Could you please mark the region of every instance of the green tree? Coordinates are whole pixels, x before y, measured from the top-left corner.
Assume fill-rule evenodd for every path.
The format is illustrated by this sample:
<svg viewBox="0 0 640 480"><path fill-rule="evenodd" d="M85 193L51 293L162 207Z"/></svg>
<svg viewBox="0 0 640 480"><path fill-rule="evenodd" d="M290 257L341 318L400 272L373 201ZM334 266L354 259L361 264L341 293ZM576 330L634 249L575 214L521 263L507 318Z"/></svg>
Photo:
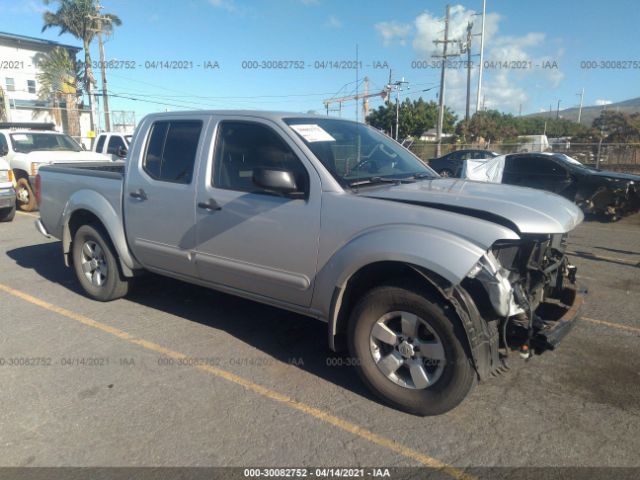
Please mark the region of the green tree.
<svg viewBox="0 0 640 480"><path fill-rule="evenodd" d="M93 73L90 50L90 45L97 33L101 31L110 31L114 25L118 27L122 23L119 17L113 14L101 13L97 7L96 0L44 0L45 6L54 3L58 6L56 11L44 11L43 16L44 23L42 31L55 27L59 29L59 34L69 33L83 42L84 56L84 85L89 98L90 109L91 129L94 130L93 105L92 87L96 84Z"/></svg>
<svg viewBox="0 0 640 480"><path fill-rule="evenodd" d="M66 49L57 47L39 61L39 72L37 76L39 87L39 93L40 98L51 100L53 107L53 114L57 124L63 123L60 107L61 102L64 101L66 106L66 117L68 128L68 133L72 136L81 136L77 104L77 98L82 92L80 81L82 74L80 65L72 59Z"/></svg>
<svg viewBox="0 0 640 480"><path fill-rule="evenodd" d="M399 121L399 138L402 139L409 136L418 137L425 131L436 127L437 123L439 107L434 101L425 102L422 98L415 100L406 99L400 104ZM394 102L390 102L369 113L367 117L367 123L379 129L390 132L395 130L396 112L396 106ZM445 108L443 127L443 133L454 133L457 117L449 108Z"/></svg>
<svg viewBox="0 0 640 480"><path fill-rule="evenodd" d="M640 114L636 113L630 115L620 112L605 110L593 121L593 128L602 133L604 141L610 143L619 143L636 142L640 140Z"/></svg>

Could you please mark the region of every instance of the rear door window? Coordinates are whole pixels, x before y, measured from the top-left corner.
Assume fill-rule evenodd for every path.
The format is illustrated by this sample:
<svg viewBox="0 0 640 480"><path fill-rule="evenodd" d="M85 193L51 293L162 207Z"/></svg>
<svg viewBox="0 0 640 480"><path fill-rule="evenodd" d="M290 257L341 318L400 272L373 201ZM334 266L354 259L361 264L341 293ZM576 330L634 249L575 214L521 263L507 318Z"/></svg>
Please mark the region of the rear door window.
<svg viewBox="0 0 640 480"><path fill-rule="evenodd" d="M103 149L106 138L106 135L100 135L97 140L96 148L96 152L101 153L103 152Z"/></svg>
<svg viewBox="0 0 640 480"><path fill-rule="evenodd" d="M189 184L192 180L197 150L203 126L202 120L172 120L155 122L152 126L143 162L143 168L148 175L157 180L174 183Z"/></svg>

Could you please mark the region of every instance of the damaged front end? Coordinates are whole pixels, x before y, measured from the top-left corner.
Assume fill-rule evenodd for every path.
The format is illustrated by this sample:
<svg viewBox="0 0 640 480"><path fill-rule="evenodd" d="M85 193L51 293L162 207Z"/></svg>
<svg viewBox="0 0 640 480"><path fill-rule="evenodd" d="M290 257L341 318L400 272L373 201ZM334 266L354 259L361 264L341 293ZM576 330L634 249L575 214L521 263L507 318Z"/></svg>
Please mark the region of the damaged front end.
<svg viewBox="0 0 640 480"><path fill-rule="evenodd" d="M603 177L598 179L601 180L598 185L593 185L588 188L585 187L578 190L576 196L575 200L578 206L582 209L584 213L596 215L603 215L613 220L615 220L640 209L640 185L634 181Z"/></svg>
<svg viewBox="0 0 640 480"><path fill-rule="evenodd" d="M554 348L575 323L581 301L576 285L576 267L570 264L565 254L566 244L566 234L551 235L528 235L517 241L497 242L480 260L467 276L463 285L474 297L483 317L489 322L496 322L504 354L508 356L509 350L518 350L527 358L531 352L540 353Z"/></svg>

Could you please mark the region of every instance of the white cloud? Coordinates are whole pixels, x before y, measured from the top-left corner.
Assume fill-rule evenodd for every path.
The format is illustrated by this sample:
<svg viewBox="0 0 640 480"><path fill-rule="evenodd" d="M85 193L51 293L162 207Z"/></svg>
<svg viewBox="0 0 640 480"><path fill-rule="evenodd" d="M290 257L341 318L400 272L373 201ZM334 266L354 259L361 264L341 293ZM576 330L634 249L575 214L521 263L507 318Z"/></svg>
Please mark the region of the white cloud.
<svg viewBox="0 0 640 480"><path fill-rule="evenodd" d="M384 46L388 46L397 43L401 45L406 45L406 41L412 30L411 24L404 24L396 21L386 22L378 22L374 27L382 38L383 44Z"/></svg>
<svg viewBox="0 0 640 480"><path fill-rule="evenodd" d="M595 101L595 105L600 106L604 106L613 103L611 100L603 99L598 99Z"/></svg>
<svg viewBox="0 0 640 480"><path fill-rule="evenodd" d="M233 0L208 0L210 4L217 8L218 8L229 11L229 12L233 12L237 10L237 8Z"/></svg>
<svg viewBox="0 0 640 480"><path fill-rule="evenodd" d="M558 62L565 51L558 45L549 41L544 33L536 32L525 32L522 36L500 35L500 24L504 17L496 13L488 13L485 20L485 50L484 54L485 66L493 59L495 68L485 68L483 79L483 95L486 99L485 108L517 112L521 107L526 110L529 97L528 89L523 86L523 82L529 80L537 83L537 88L544 89L556 88L565 76L559 68L541 68L545 62ZM444 17L426 11L415 17L415 34L412 44L417 59L432 60L434 55L442 55L442 44L436 44L434 40L442 40L444 36ZM469 22L473 23L473 35L481 32L481 19L474 10L469 10L461 5L453 5L450 11L449 40L466 40L467 26ZM466 101L466 68L451 68L447 70L446 91L446 104L463 113ZM478 63L479 57L475 56L471 58L474 65L472 72L472 110L475 110ZM515 69L495 66L498 61L504 63L523 61L531 68ZM458 43L448 43L448 53L458 52L460 48ZM479 52L479 37L474 36L472 50L474 54ZM466 60L466 55L449 60ZM382 42L386 45L384 36Z"/></svg>
<svg viewBox="0 0 640 480"><path fill-rule="evenodd" d="M324 25L325 27L330 28L337 29L342 27L342 23L340 19L336 16L334 15L330 15Z"/></svg>

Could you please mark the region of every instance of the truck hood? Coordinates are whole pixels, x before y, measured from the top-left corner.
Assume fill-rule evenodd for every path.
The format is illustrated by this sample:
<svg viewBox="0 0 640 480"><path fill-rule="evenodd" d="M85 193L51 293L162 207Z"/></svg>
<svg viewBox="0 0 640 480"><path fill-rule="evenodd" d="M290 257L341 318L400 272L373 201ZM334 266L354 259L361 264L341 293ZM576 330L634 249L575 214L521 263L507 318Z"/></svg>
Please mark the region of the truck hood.
<svg viewBox="0 0 640 480"><path fill-rule="evenodd" d="M54 164L59 163L86 162L109 161L111 160L110 156L105 155L89 151L81 151L77 152L71 151L34 151L27 153L16 153L15 158L22 158L29 162L50 163Z"/></svg>
<svg viewBox="0 0 640 480"><path fill-rule="evenodd" d="M483 219L506 226L522 234L548 234L565 233L575 228L584 218L582 211L573 203L555 194L535 189L456 179L433 179L398 185L386 185L379 188L361 189L359 195L368 197L417 205L449 211Z"/></svg>

